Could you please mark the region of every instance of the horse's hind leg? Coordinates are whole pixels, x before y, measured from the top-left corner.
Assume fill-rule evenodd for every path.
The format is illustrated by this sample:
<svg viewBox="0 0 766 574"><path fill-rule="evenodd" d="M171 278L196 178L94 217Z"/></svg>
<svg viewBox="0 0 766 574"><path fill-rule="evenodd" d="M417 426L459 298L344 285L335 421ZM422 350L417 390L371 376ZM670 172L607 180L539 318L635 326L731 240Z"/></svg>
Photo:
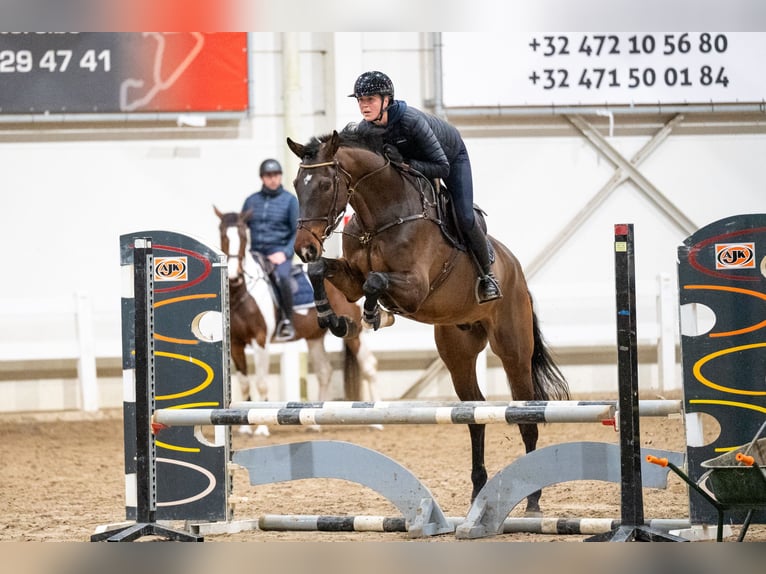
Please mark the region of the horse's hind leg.
<svg viewBox="0 0 766 574"><path fill-rule="evenodd" d="M532 377L532 357L531 337L528 346L525 338L509 329L503 330L499 329L490 334L489 341L493 352L500 358L510 386L513 400L521 401L536 400ZM537 424L518 424L519 429L526 453L530 453L536 449L539 433ZM540 510L539 502L542 492L538 490L530 494L527 498L526 514L531 515L539 514Z"/></svg>
<svg viewBox="0 0 766 574"><path fill-rule="evenodd" d="M476 372L476 362L478 354L482 351L486 344L486 334L482 326L475 323L469 331L463 331L454 326L435 325L435 339L439 355L449 370L456 394L461 401L481 401L485 399L479 387ZM485 465L485 424L468 424L471 441L472 463L471 479L473 487L471 497L472 503L487 481L487 473Z"/></svg>

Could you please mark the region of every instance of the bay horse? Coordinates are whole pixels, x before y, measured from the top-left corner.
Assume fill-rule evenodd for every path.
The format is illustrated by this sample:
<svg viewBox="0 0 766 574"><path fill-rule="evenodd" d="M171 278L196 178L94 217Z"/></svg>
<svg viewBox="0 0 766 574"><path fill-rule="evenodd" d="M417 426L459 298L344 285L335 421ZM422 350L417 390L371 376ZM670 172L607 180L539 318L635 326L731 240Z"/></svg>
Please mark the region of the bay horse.
<svg viewBox="0 0 766 574"><path fill-rule="evenodd" d="M249 250L249 230L246 222L249 214L233 212L223 213L214 206L214 210L219 219L221 250L228 255L231 357L237 372L238 384L232 387L232 400L268 400L269 345L272 340L276 326L278 309L273 297L267 272ZM376 379L378 362L361 337L358 329L344 333L344 395L347 400L377 400ZM304 339L307 344L310 364L318 380L319 401L330 400L329 391L333 368L326 352L324 341L327 329L319 325L316 306L296 311L293 317L295 336L292 340ZM360 320L362 309L355 303L349 302L342 293L332 285L328 285L327 292L334 308L350 318L351 324ZM255 378L249 377L245 350L249 344L254 353Z"/></svg>
<svg viewBox="0 0 766 574"><path fill-rule="evenodd" d="M305 146L287 138L289 149L302 160L294 184L299 200L299 221L295 244L296 253L307 265L321 317L338 334L350 327L341 324L347 319L334 316L323 299L326 279L353 301L365 296L363 321L374 329L391 324L396 314L433 326L437 351L449 371L456 394L461 401L485 401L477 381L476 358L488 343L502 362L514 400L568 400L568 385L552 358L541 333L521 265L511 251L498 240L489 236L495 259L492 269L503 293L503 298L479 305L475 296L476 272L473 261L459 241L451 241L437 207L438 194L430 181L393 164L380 153L383 144L377 137L347 130L313 138ZM487 481L484 451L485 426L481 424L469 424L472 456L472 502ZM342 256L334 260L322 257L324 243L337 226L349 204L355 213L342 232ZM534 451L539 436L536 423L518 424L526 452ZM539 513L540 490L527 497L527 513Z"/></svg>

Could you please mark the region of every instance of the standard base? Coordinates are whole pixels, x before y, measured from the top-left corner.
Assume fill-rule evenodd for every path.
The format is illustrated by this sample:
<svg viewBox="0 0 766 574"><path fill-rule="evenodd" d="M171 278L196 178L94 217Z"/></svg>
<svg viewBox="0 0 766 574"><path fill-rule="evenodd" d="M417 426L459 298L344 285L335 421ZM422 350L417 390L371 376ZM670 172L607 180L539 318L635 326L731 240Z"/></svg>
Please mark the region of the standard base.
<svg viewBox="0 0 766 574"><path fill-rule="evenodd" d="M595 535L584 540L586 542L688 542L688 540L647 526L629 526L619 526L611 531Z"/></svg>
<svg viewBox="0 0 766 574"><path fill-rule="evenodd" d="M130 542L142 537L151 535L163 537L170 540L185 542L204 542L204 537L168 528L155 523L137 523L132 525L125 527L98 533L91 536L91 542L105 541L112 542Z"/></svg>

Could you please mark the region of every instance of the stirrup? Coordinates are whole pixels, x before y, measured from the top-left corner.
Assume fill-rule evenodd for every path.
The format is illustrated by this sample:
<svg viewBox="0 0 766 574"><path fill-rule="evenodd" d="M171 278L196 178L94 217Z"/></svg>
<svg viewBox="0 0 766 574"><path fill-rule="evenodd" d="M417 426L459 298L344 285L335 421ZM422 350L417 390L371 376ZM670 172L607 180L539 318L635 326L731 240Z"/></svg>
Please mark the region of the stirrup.
<svg viewBox="0 0 766 574"><path fill-rule="evenodd" d="M486 303L503 297L502 292L493 274L490 273L477 278L475 289L476 300L480 304Z"/></svg>
<svg viewBox="0 0 766 574"><path fill-rule="evenodd" d="M295 331L294 327L292 323L289 319L282 319L278 324L275 330L274 339L275 342L283 342L292 340L295 336Z"/></svg>

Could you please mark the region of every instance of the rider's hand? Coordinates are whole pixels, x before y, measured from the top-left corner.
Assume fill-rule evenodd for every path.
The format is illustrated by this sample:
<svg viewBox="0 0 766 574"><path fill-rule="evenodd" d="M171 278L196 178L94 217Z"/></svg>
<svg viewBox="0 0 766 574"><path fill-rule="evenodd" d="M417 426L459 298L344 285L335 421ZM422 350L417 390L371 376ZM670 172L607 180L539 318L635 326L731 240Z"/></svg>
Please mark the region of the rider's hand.
<svg viewBox="0 0 766 574"><path fill-rule="evenodd" d="M404 159L401 153L394 145L390 144L385 144L383 147L383 154L388 158L391 163L398 164L403 164Z"/></svg>
<svg viewBox="0 0 766 574"><path fill-rule="evenodd" d="M286 261L286 254L280 251L271 254L267 256L268 260L275 265L279 265L285 261Z"/></svg>

